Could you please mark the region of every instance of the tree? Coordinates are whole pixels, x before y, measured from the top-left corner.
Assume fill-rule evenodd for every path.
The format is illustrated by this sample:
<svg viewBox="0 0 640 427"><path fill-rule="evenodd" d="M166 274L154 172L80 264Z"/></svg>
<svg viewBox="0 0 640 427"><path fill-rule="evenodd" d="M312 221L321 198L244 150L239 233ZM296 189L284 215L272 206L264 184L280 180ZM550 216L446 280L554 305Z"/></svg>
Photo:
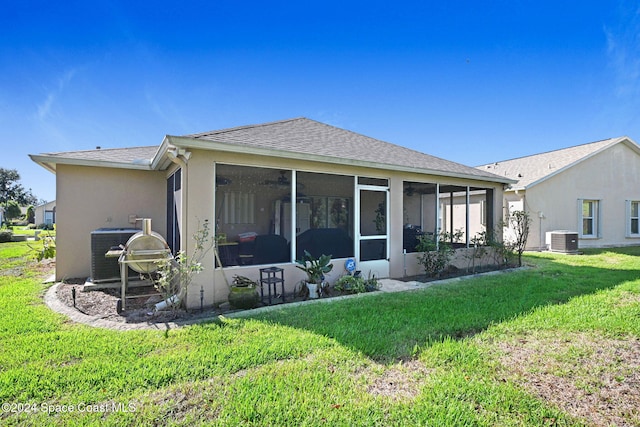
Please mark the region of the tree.
<svg viewBox="0 0 640 427"><path fill-rule="evenodd" d="M17 170L0 168L0 205L7 206L7 202L12 200L23 206L32 204L34 205L38 204L38 200L32 193L31 189L27 190L18 182L20 180L20 176Z"/></svg>
<svg viewBox="0 0 640 427"><path fill-rule="evenodd" d="M26 212L26 219L29 224L34 224L35 222L35 209L33 205L29 205Z"/></svg>
<svg viewBox="0 0 640 427"><path fill-rule="evenodd" d="M10 220L15 219L20 217L22 213L18 203L12 200L12 201L7 202L4 213L7 220Z"/></svg>
<svg viewBox="0 0 640 427"><path fill-rule="evenodd" d="M512 244L518 256L518 265L522 267L522 254L525 250L530 228L531 220L528 212L517 210L510 213L507 223L508 227L512 230L514 240Z"/></svg>

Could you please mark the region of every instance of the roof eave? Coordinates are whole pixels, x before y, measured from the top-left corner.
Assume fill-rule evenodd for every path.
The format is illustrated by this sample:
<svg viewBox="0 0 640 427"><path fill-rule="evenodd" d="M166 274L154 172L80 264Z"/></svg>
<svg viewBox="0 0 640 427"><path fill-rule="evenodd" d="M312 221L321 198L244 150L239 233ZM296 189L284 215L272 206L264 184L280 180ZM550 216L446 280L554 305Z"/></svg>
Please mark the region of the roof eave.
<svg viewBox="0 0 640 427"><path fill-rule="evenodd" d="M167 155L167 150L171 144L169 140L168 136L165 136L162 142L159 146L154 156L151 161L150 167L154 170L163 170L167 168L172 162Z"/></svg>
<svg viewBox="0 0 640 427"><path fill-rule="evenodd" d="M478 181L499 183L504 184L510 184L518 182L509 178L497 176L492 177L421 168L417 168L383 163L364 161L352 159L345 159L327 156L308 154L270 148L264 148L248 146L242 146L242 153L266 156L279 157L285 157L290 159L332 163L344 165L372 168L395 171L410 172L464 179L470 179ZM214 150L228 152L238 152L238 145L210 140L211 139L204 140L181 136L173 136L167 135L163 143L167 143L176 147L207 150Z"/></svg>
<svg viewBox="0 0 640 427"><path fill-rule="evenodd" d="M31 160L38 164L45 169L55 175L56 171L55 163L52 163L46 160L45 160L44 156L36 155L31 155L30 153L29 158L30 156Z"/></svg>
<svg viewBox="0 0 640 427"><path fill-rule="evenodd" d="M114 162L108 161L101 161L82 159L74 159L55 156L39 155L29 155L32 160L51 172L55 174L57 169L58 164L72 165L77 166L100 167L125 169L140 170L152 170L151 163Z"/></svg>

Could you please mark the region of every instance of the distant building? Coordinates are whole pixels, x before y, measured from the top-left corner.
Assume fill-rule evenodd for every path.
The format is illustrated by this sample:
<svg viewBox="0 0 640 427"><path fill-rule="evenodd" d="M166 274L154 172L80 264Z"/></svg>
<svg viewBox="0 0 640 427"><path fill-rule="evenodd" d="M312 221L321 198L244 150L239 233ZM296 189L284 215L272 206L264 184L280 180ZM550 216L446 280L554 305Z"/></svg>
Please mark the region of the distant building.
<svg viewBox="0 0 640 427"><path fill-rule="evenodd" d="M38 225L43 224L52 225L56 223L56 202L55 200L35 207L35 224Z"/></svg>
<svg viewBox="0 0 640 427"><path fill-rule="evenodd" d="M514 209L528 212L532 220L527 248L531 250L546 249L550 243L550 233L561 229L577 233L580 248L636 245L640 244L640 190L637 184L640 180L640 147L628 137L619 137L509 160L491 163L477 168L518 181L504 191L505 220Z"/></svg>

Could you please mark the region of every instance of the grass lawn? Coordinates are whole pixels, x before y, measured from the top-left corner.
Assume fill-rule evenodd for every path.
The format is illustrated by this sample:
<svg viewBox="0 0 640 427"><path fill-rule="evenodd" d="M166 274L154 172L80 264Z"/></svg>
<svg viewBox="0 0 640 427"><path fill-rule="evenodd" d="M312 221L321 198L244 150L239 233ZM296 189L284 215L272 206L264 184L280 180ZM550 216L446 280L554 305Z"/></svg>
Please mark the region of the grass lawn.
<svg viewBox="0 0 640 427"><path fill-rule="evenodd" d="M14 235L21 235L34 236L36 231L40 231L40 237L49 236L55 237L57 231L53 230L41 230L31 229L26 226L12 226L11 229Z"/></svg>
<svg viewBox="0 0 640 427"><path fill-rule="evenodd" d="M45 307L40 296L46 290L34 268L14 272L29 254L24 243L0 244L0 404L0 424L9 425L281 425L527 425L640 425L640 248L591 251L581 256L529 254L524 259L532 268L512 273L483 277L408 293L385 294L321 304L285 308L248 319L229 319L172 330L115 332L74 324Z"/></svg>

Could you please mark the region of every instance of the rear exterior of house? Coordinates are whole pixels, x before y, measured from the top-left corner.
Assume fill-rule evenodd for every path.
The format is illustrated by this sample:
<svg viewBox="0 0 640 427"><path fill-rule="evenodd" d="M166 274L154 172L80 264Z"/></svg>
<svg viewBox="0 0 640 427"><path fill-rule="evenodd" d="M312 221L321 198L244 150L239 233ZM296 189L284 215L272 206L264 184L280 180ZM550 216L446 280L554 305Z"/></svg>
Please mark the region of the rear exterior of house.
<svg viewBox="0 0 640 427"><path fill-rule="evenodd" d="M179 250L194 251L193 234L207 221L218 239L219 264L212 253L203 262L204 271L195 277L186 302L189 307L199 307L201 289L205 306L225 301L228 293L227 283L236 274L258 280L260 268L275 266L283 268L286 288L289 292L305 276L293 263L306 250L314 255L331 254L335 267L328 280L334 280L344 273L345 260L354 258L363 274L379 277L399 277L421 273L416 260L415 244L418 235L439 233L443 226L464 229L461 245L468 245L472 230L492 229L502 213L502 187L511 180L311 120L302 118L180 137L167 136L160 146L67 153L55 153L32 156L35 161L57 173L58 229L57 279L88 276L91 253L90 233L95 229L139 226L135 218L152 218L153 229L163 235L175 254ZM461 206L450 204L452 194L466 194L483 202L483 212L473 212L467 203ZM465 216L450 225L452 209L465 211Z"/></svg>
<svg viewBox="0 0 640 427"><path fill-rule="evenodd" d="M519 180L504 192L505 218L514 210L524 210L528 212L532 220L527 249L532 250L549 249L550 233L559 230L573 231L578 235L578 246L582 248L636 245L640 244L640 231L638 227L640 196L640 147L626 136L601 141L546 153L485 165L478 168Z"/></svg>

